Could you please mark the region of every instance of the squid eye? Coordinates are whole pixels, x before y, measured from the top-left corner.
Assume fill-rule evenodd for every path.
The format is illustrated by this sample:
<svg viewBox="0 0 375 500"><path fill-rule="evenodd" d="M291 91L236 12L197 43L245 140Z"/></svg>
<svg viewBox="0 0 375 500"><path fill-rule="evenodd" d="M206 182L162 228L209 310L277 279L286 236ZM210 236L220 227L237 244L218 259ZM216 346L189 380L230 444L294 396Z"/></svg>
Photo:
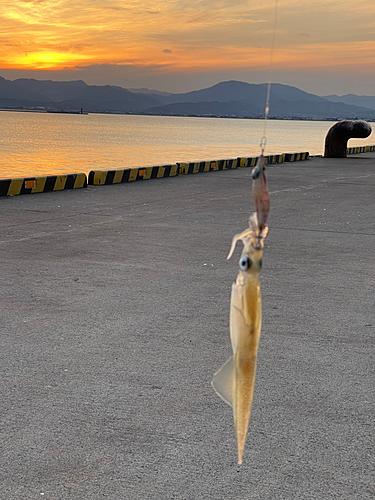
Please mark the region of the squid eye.
<svg viewBox="0 0 375 500"><path fill-rule="evenodd" d="M241 270L245 271L249 269L251 267L252 263L250 259L246 256L241 257L241 258L239 262L239 266Z"/></svg>
<svg viewBox="0 0 375 500"><path fill-rule="evenodd" d="M252 177L253 179L257 179L260 175L260 171L259 167L255 167L252 172Z"/></svg>

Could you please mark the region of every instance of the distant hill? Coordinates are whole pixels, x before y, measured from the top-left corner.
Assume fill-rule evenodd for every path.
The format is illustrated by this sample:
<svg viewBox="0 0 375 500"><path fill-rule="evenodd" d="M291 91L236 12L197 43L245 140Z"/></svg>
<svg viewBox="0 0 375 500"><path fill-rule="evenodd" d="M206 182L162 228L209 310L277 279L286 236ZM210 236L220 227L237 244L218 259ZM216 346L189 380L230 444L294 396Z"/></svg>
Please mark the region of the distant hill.
<svg viewBox="0 0 375 500"><path fill-rule="evenodd" d="M90 86L82 81L59 82L55 81L41 81L33 79L19 79L12 82L0 77L0 107L9 107L9 99L11 99L12 107L27 108L33 107L50 109L78 110L82 107L87 111L138 112L163 103L155 95L139 95L117 86Z"/></svg>
<svg viewBox="0 0 375 500"><path fill-rule="evenodd" d="M300 100L300 101L283 100L274 98L271 102L271 109L270 116L274 118L290 118L329 119L336 120L346 118L359 118L369 120L375 119L375 110L326 101L317 102ZM214 101L173 103L152 108L145 112L151 114L193 116L216 116L239 117L250 117L259 118L264 116L263 100L257 100L247 99L247 100L223 102Z"/></svg>
<svg viewBox="0 0 375 500"><path fill-rule="evenodd" d="M157 90L152 90L147 88L130 88L126 89L133 93L144 94L152 94L160 96L169 96L174 94L170 92L159 91Z"/></svg>
<svg viewBox="0 0 375 500"><path fill-rule="evenodd" d="M333 102L337 102L344 103L349 105L353 105L360 106L372 109L375 109L375 96L366 96L350 94L345 95L341 96L334 95L324 96L324 98Z"/></svg>
<svg viewBox="0 0 375 500"><path fill-rule="evenodd" d="M211 102L216 101L220 102L249 101L265 103L267 90L267 84L250 84L238 81L229 81L219 83L209 88L182 94L174 94L162 99L166 104L180 102ZM315 95L307 93L295 87L279 84L273 84L271 88L272 98L291 100L321 101L323 99Z"/></svg>
<svg viewBox="0 0 375 500"><path fill-rule="evenodd" d="M166 104L146 110L146 113L174 115L187 115L257 117L263 117L267 90L267 83L258 85L235 81L229 81L217 84L211 87L197 91L160 97ZM374 110L359 106L353 106L342 103L336 103L310 93L305 92L295 87L279 84L271 84L271 101L270 116L282 118L338 119L347 118L360 118L368 120L375 119Z"/></svg>
<svg viewBox="0 0 375 500"><path fill-rule="evenodd" d="M102 86L88 85L82 81L59 82L50 80L20 79L12 81L0 77L0 108L25 109L77 111L82 108L87 112L97 112L147 114L240 117L263 117L267 88L266 84L255 85L237 81L221 82L211 87L196 91L178 94L171 94L166 92L152 91L146 88L129 90L118 86ZM367 120L375 120L375 108L350 104L329 99L305 92L295 87L275 83L271 88L271 103L270 116L281 118L338 119L347 118L359 118ZM351 96L360 99L367 96ZM370 105L374 98L368 97Z"/></svg>

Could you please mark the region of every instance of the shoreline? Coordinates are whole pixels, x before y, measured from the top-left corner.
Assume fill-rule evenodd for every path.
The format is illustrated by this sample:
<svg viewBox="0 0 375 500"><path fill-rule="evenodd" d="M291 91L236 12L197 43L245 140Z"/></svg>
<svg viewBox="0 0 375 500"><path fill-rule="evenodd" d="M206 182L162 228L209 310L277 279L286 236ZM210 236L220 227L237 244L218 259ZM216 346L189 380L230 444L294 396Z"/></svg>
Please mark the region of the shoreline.
<svg viewBox="0 0 375 500"><path fill-rule="evenodd" d="M6 108L0 108L0 111L7 112L18 112L48 114L62 114L85 115L95 114L104 115L146 116L169 117L192 118L208 118L227 119L250 120L257 120L264 121L264 116L248 116L226 115L193 114L171 114L131 112L111 111L101 112L103 111L85 111L81 112L77 110L30 109ZM317 118L305 116L300 117L288 116L269 116L266 120L295 121L320 121L335 122L345 120L363 119L369 123L375 123L375 119L369 119L346 117L317 117Z"/></svg>
<svg viewBox="0 0 375 500"><path fill-rule="evenodd" d="M239 157L230 159L212 160L193 162L178 162L162 165L116 169L91 170L88 174L84 172L76 173L21 177L0 179L0 197L6 197L25 194L32 194L81 188L89 186L100 186L116 184L122 184L137 181L175 177L183 177L187 175L217 171L239 170L256 167L259 156ZM311 155L307 152L287 153L264 156L267 167L315 159L330 160L320 155ZM375 152L375 145L347 147L347 156ZM348 158L339 158L339 160L345 160Z"/></svg>

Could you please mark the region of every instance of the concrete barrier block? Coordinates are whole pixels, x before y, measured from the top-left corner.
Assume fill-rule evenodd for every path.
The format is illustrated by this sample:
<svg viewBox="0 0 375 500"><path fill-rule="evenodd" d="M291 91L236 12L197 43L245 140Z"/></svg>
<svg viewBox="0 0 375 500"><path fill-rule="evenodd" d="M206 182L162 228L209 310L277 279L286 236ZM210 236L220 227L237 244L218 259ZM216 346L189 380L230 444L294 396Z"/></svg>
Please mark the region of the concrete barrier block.
<svg viewBox="0 0 375 500"><path fill-rule="evenodd" d="M215 160L208 160L210 161L192 162L177 162L179 175L195 174L200 173L218 170L220 169L219 163Z"/></svg>
<svg viewBox="0 0 375 500"><path fill-rule="evenodd" d="M286 162L290 162L294 161L294 153L284 153L283 156L283 161Z"/></svg>
<svg viewBox="0 0 375 500"><path fill-rule="evenodd" d="M88 178L88 185L106 185L130 182L152 179L156 178L171 177L178 175L178 169L177 164L173 164L169 165L144 167L129 168L103 171L101 170L90 171Z"/></svg>
<svg viewBox="0 0 375 500"><path fill-rule="evenodd" d="M223 164L221 160L214 160L209 162L210 164L209 172L210 171L215 171L222 170Z"/></svg>
<svg viewBox="0 0 375 500"><path fill-rule="evenodd" d="M358 154L362 153L371 152L375 151L375 145L367 145L363 146L347 147L347 155L352 154Z"/></svg>
<svg viewBox="0 0 375 500"><path fill-rule="evenodd" d="M283 155L281 154L279 155L267 155L265 158L267 164L276 164L283 163Z"/></svg>
<svg viewBox="0 0 375 500"><path fill-rule="evenodd" d="M224 160L226 163L226 169L237 169L238 167L238 158L233 158L235 159L230 159Z"/></svg>
<svg viewBox="0 0 375 500"><path fill-rule="evenodd" d="M0 180L0 196L11 196L23 194L33 194L45 192L57 191L71 189L83 188L87 186L87 178L85 173L80 173L76 174L70 174L33 177L9 179Z"/></svg>
<svg viewBox="0 0 375 500"><path fill-rule="evenodd" d="M238 167L242 168L253 167L255 166L257 161L258 157L240 157L238 158L239 164L238 162Z"/></svg>
<svg viewBox="0 0 375 500"><path fill-rule="evenodd" d="M238 164L238 159L236 158L234 159L227 159L215 160L211 161L211 165L210 170L215 171L225 170L236 169Z"/></svg>
<svg viewBox="0 0 375 500"><path fill-rule="evenodd" d="M20 194L25 181L26 180L21 178L19 179L13 179L9 180L9 186L6 195L16 195Z"/></svg>
<svg viewBox="0 0 375 500"><path fill-rule="evenodd" d="M177 163L178 167L178 174L181 175L186 175L190 172L188 172L189 167L189 163L183 162L179 162Z"/></svg>
<svg viewBox="0 0 375 500"><path fill-rule="evenodd" d="M300 153L285 153L283 154L283 158L284 162L291 162L308 160L309 158L309 152L302 152Z"/></svg>

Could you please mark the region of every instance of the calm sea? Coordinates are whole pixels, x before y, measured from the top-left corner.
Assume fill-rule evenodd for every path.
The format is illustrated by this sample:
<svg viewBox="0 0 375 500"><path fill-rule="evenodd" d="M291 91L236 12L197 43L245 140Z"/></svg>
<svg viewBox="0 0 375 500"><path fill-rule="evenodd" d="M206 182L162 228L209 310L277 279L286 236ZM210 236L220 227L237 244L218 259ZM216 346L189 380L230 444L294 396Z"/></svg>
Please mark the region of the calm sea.
<svg viewBox="0 0 375 500"><path fill-rule="evenodd" d="M88 172L92 169L106 169L167 164L182 161L197 161L259 155L259 144L263 131L264 122L259 120L119 115L103 115L99 114L79 115L2 111L0 115L0 178L31 176L66 173ZM267 154L309 151L311 155L323 153L325 135L334 122L269 120L267 127ZM375 138L351 140L350 145L375 144Z"/></svg>

